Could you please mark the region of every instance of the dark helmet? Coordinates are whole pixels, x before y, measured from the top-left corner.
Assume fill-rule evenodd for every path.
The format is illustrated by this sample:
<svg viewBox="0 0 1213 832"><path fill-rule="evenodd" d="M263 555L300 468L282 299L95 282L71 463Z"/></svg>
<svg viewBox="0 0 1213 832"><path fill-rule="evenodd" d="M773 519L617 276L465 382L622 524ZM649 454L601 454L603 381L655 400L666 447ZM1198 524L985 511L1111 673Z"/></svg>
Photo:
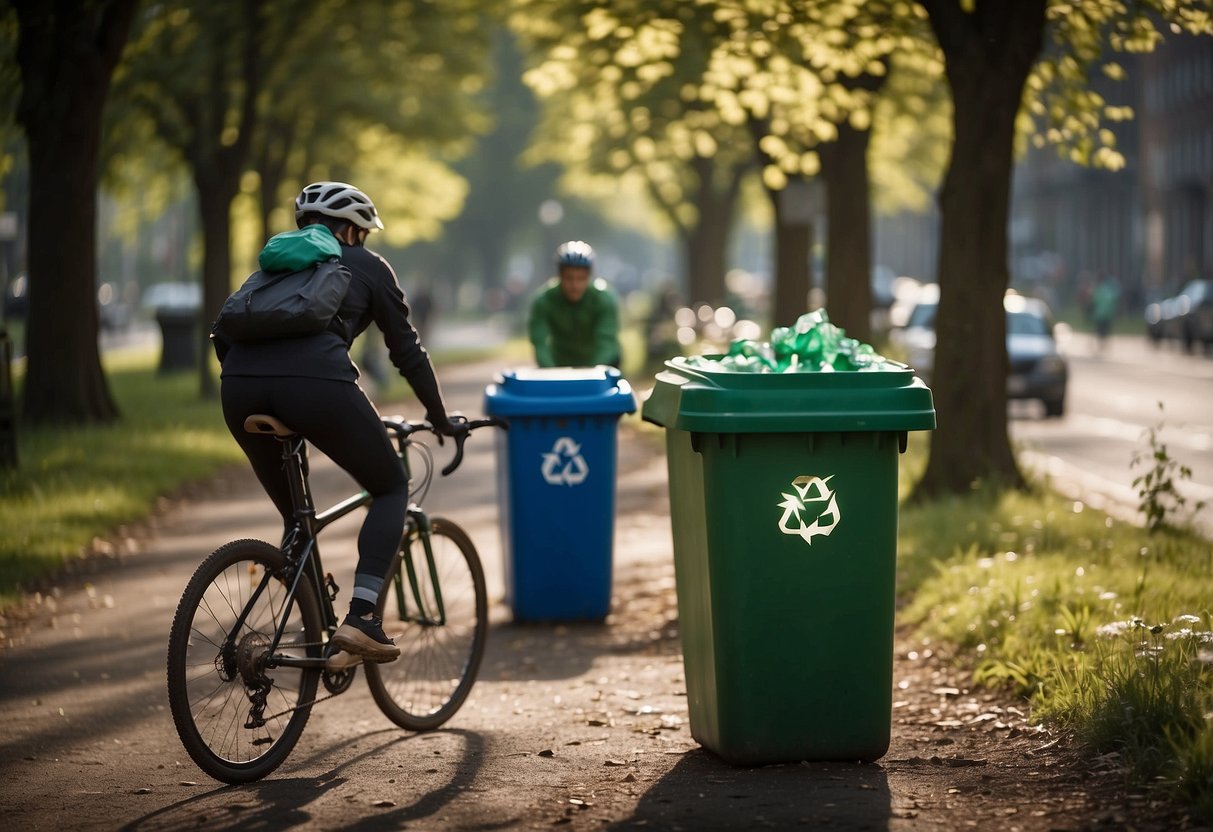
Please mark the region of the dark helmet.
<svg viewBox="0 0 1213 832"><path fill-rule="evenodd" d="M559 246L556 252L556 267L583 267L592 270L594 258L594 252L590 245L582 241L569 241Z"/></svg>
<svg viewBox="0 0 1213 832"><path fill-rule="evenodd" d="M307 185L301 192L294 203L297 223L301 222L305 214L313 213L345 220L361 228L368 230L383 229L383 224L373 203L366 194L354 186L342 182L323 181Z"/></svg>

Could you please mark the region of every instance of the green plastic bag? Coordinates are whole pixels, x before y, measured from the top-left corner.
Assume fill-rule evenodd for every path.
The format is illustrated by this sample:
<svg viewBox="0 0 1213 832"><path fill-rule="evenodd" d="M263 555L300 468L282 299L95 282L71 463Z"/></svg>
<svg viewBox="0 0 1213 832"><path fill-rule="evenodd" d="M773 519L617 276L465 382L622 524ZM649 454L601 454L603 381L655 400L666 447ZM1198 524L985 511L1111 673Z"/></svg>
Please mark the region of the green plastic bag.
<svg viewBox="0 0 1213 832"><path fill-rule="evenodd" d="M332 257L341 257L341 248L339 242L328 228L319 224L312 224L298 230L280 233L270 239L260 254L259 259L260 268L267 272L294 272L309 268Z"/></svg>

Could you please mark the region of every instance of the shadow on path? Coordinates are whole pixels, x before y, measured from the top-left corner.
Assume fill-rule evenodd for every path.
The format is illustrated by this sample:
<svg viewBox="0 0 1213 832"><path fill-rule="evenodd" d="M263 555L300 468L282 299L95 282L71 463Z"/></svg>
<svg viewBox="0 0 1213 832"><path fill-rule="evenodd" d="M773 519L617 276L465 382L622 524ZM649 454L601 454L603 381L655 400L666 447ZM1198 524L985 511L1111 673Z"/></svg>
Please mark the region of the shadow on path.
<svg viewBox="0 0 1213 832"><path fill-rule="evenodd" d="M886 830L892 815L892 800L885 771L878 765L831 763L806 763L749 769L733 767L709 752L701 749L690 752L646 791L630 817L611 826L607 829L690 830L825 828L853 830Z"/></svg>
<svg viewBox="0 0 1213 832"><path fill-rule="evenodd" d="M357 785L357 775L350 770L364 762L384 759L388 752L430 737L445 735L461 740L461 755L447 784L424 792L402 807L391 798L373 803L375 814L368 814L365 805L350 806L350 821L337 823L345 830L401 829L407 822L429 818L450 804L473 784L484 762L488 744L481 734L464 730L440 731L425 735L402 735L398 730L388 729L327 744L309 756L309 760L333 756L340 750L365 740L373 741L369 748L316 777L275 777L247 785L223 787L171 804L123 825L122 832L148 832L202 826L209 829L234 830L288 829L315 824L320 819L309 808L343 785ZM402 773L398 787L404 798L412 796L422 781ZM516 822L516 818L503 819L501 826ZM318 814L331 816L332 809Z"/></svg>

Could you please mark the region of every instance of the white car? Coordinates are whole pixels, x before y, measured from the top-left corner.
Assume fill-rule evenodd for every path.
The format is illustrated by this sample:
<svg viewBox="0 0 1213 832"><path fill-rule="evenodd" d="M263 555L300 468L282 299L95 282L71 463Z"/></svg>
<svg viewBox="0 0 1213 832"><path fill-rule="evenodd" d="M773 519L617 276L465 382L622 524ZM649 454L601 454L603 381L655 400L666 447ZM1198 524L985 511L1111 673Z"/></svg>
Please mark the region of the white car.
<svg viewBox="0 0 1213 832"><path fill-rule="evenodd" d="M1009 362L1007 393L1009 399L1041 400L1047 417L1064 416L1068 366L1058 349L1053 318L1048 306L1043 301L1008 291L1003 303L1007 314L1007 350ZM904 349L907 363L929 383L932 371L935 345L935 318L938 305L938 286L932 284L925 286L904 327L892 340Z"/></svg>
<svg viewBox="0 0 1213 832"><path fill-rule="evenodd" d="M142 308L157 311L164 309L175 310L196 310L202 307L202 292L200 283L160 283L149 286L142 296L141 302Z"/></svg>

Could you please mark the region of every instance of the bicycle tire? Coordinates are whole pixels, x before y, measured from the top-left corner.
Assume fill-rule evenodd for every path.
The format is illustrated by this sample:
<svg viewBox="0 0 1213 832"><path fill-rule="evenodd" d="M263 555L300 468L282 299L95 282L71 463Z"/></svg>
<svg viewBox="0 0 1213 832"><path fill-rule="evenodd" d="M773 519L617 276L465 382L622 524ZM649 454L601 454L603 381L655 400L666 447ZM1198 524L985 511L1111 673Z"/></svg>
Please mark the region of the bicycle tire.
<svg viewBox="0 0 1213 832"><path fill-rule="evenodd" d="M394 559L378 602L378 614L384 618L384 629L402 649L400 658L390 663L365 665L365 674L372 696L383 713L395 724L412 731L434 730L449 720L464 703L476 679L485 648L488 625L488 606L483 569L472 541L460 527L445 518L432 519L431 544L448 621L442 625L425 625L401 615L396 594L397 577L407 598L407 606L412 608L411 588L403 558L412 555L418 565L425 566L424 550L415 531L408 537ZM433 602L433 594L421 571L417 582L427 591L423 601Z"/></svg>
<svg viewBox="0 0 1213 832"><path fill-rule="evenodd" d="M266 723L258 728L244 727L251 705L239 667L240 647L233 648L225 660L221 645L265 573L280 574L287 563L282 551L263 541L237 540L220 547L200 565L186 586L171 628L167 656L168 701L177 732L187 752L201 770L218 780L236 785L264 778L283 762L297 742L310 715L311 706L297 707L314 701L321 670L278 667L264 673L274 684L267 694ZM320 657L323 627L320 607L311 583L300 579L291 609L285 611L288 623L278 650L299 655ZM280 579L272 578L243 625L237 645L246 645L245 655L254 655L258 646L271 640L289 589Z"/></svg>

